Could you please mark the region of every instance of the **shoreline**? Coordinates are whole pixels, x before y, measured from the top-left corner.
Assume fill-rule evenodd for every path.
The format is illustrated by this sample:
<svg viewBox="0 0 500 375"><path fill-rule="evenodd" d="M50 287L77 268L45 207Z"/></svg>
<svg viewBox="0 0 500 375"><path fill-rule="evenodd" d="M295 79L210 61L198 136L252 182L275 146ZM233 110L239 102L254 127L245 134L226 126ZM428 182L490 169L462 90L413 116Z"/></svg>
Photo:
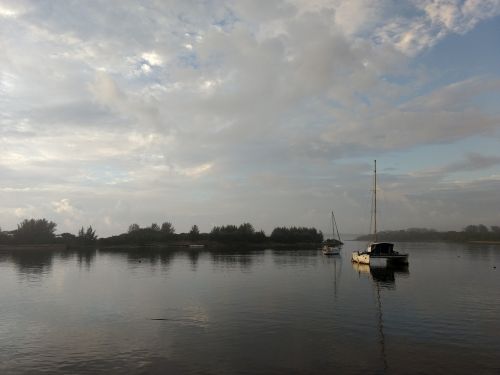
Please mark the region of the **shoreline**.
<svg viewBox="0 0 500 375"><path fill-rule="evenodd" d="M472 241L468 241L468 243L479 244L496 244L500 245L500 241L499 240L495 241L491 240L490 241L486 240L470 240Z"/></svg>
<svg viewBox="0 0 500 375"><path fill-rule="evenodd" d="M409 243L434 243L438 242L447 243L457 243L464 244L468 243L479 244L500 244L500 240L457 240L435 239L426 240L424 239L398 239L384 238L379 240L379 242L386 242ZM368 239L362 239L358 238L353 240L354 241L364 242L368 241L372 241Z"/></svg>
<svg viewBox="0 0 500 375"><path fill-rule="evenodd" d="M163 242L139 244L129 243L122 244L104 245L98 243L83 245L77 245L56 243L52 244L0 244L0 251L68 251L91 250L101 250L105 251L114 249L124 251L128 250L133 251L140 249L145 249L163 251L177 251L181 250L190 251L235 250L316 250L321 248L322 243L287 243L265 242L261 243L241 242Z"/></svg>

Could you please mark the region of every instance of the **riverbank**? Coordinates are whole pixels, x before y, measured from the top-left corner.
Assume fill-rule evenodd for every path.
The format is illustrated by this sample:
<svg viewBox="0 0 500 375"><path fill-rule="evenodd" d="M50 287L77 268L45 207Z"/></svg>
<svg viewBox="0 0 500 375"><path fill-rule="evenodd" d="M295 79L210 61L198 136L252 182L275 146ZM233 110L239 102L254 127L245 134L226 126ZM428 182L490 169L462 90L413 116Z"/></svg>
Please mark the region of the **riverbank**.
<svg viewBox="0 0 500 375"><path fill-rule="evenodd" d="M0 251L45 251L64 251L70 248L67 244L60 243L56 243L50 244L0 244Z"/></svg>
<svg viewBox="0 0 500 375"><path fill-rule="evenodd" d="M500 241L468 241L468 243L479 244L496 244L500 245Z"/></svg>
<svg viewBox="0 0 500 375"><path fill-rule="evenodd" d="M187 250L192 251L215 250L263 250L267 249L280 250L316 250L320 248L322 244L314 242L286 243L272 242L268 241L259 243L243 242L226 242L208 241L198 242L177 241L173 242L162 242L138 244L132 243L109 245L104 245L97 243L93 244L81 245L55 243L53 244L4 244L0 245L0 251L70 251L86 249L95 249L108 250L119 249L122 251L129 249L135 251L142 248L153 249L164 251L170 251Z"/></svg>
<svg viewBox="0 0 500 375"><path fill-rule="evenodd" d="M166 250L188 250L192 251L215 250L232 250L236 249L245 250L263 250L267 249L280 250L315 250L321 248L321 243L307 243L303 242L299 243L289 243L267 242L258 243L242 242L225 242L207 241L205 242L171 242L159 243L139 244L99 245L98 248L103 250L110 249L127 249L148 248Z"/></svg>

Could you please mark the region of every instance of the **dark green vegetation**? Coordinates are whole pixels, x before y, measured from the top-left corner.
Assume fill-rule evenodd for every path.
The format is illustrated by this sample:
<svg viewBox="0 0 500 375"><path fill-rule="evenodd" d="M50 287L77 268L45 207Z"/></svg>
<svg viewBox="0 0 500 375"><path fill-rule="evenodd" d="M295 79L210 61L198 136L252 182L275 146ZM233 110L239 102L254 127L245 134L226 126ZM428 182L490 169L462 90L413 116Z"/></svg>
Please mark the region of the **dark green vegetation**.
<svg viewBox="0 0 500 375"><path fill-rule="evenodd" d="M10 231L0 231L0 244L18 245L33 244L47 244L56 243L70 245L74 246L79 245L88 245L95 244L97 240L97 236L94 229L90 226L85 230L83 226L76 235L69 233L63 233L59 235L55 235L57 224L51 221L44 219L26 219L17 225L17 229Z"/></svg>
<svg viewBox="0 0 500 375"><path fill-rule="evenodd" d="M271 235L267 236L262 230L256 231L251 223L244 223L238 226L234 225L216 226L208 233L200 233L198 226L194 225L188 233L175 233L175 230L171 223L165 222L160 227L154 223L149 227L143 228L136 224L132 224L129 228L128 232L116 236L100 239L99 244L104 246L133 244L134 245L143 245L159 243L184 244L203 244L209 246L218 246L222 244L239 246L244 245L259 247L263 247L280 244L319 245L323 240L323 234L314 228L295 227L287 228L278 228L274 229Z"/></svg>
<svg viewBox="0 0 500 375"><path fill-rule="evenodd" d="M500 226L494 226L488 227L482 224L477 225L469 225L461 231L453 231L439 232L433 229L421 228L410 228L405 230L383 231L377 233L377 241L414 241L418 242L433 241L466 242L477 241L500 242ZM374 235L365 235L357 238L357 240L371 240Z"/></svg>
<svg viewBox="0 0 500 375"><path fill-rule="evenodd" d="M276 227L268 237L262 230L256 231L251 223L244 223L238 226L234 225L216 226L208 233L201 233L197 225L193 225L189 233L176 233L174 226L169 222L165 222L160 225L154 222L151 226L142 228L137 224L131 224L126 233L105 238L99 238L91 225L87 228L81 227L78 234L64 233L56 236L55 231L57 226L54 222L43 219L24 219L13 231L0 231L0 244L14 245L63 244L70 247L87 246L159 245L164 244L178 246L187 246L191 244L200 244L208 247L233 246L242 246L258 248L269 247L277 248L284 247L288 248L293 247L301 248L316 247L323 242L323 233L314 228L298 227ZM481 224L467 226L461 231L454 231L440 232L432 229L422 228L410 228L405 230L383 231L377 233L377 241L416 241L420 242L433 241L467 242L474 241L500 242L500 226L486 226ZM363 235L356 240L371 240L373 235Z"/></svg>
<svg viewBox="0 0 500 375"><path fill-rule="evenodd" d="M94 229L90 225L86 230L83 226L76 235L69 233L63 233L59 235L55 235L56 224L45 219L32 219L21 222L16 230L4 232L0 232L0 244L17 245L59 243L72 247L97 245L102 246L147 245L160 245L164 244L176 246L187 246L193 244L203 245L209 247L231 246L264 247L289 247L305 248L319 246L323 240L323 233L314 228L298 227L279 227L274 229L269 237L262 230L256 231L251 223L244 223L238 226L234 225L216 226L208 233L201 233L197 225L193 225L188 233L176 233L173 225L169 222L165 222L160 225L153 223L148 227L141 228L138 224L131 224L126 233L105 238L98 238Z"/></svg>

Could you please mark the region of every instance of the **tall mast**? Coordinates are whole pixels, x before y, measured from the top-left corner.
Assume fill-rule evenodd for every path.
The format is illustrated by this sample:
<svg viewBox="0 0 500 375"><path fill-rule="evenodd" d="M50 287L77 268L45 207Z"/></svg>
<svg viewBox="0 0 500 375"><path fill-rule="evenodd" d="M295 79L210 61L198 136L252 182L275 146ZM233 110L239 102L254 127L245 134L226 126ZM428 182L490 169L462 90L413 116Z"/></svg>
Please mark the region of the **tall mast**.
<svg viewBox="0 0 500 375"><path fill-rule="evenodd" d="M376 171L377 173L376 164L376 160L374 160L374 242L377 242L377 199L376 195L377 191L376 188L377 182Z"/></svg>
<svg viewBox="0 0 500 375"><path fill-rule="evenodd" d="M331 213L332 217L331 215L332 227L332 239L335 239L335 232L334 221L334 217L333 210Z"/></svg>
<svg viewBox="0 0 500 375"><path fill-rule="evenodd" d="M333 211L332 212L332 218L335 225L335 228L337 232L337 236L339 241L342 242L341 239L340 235L336 221Z"/></svg>

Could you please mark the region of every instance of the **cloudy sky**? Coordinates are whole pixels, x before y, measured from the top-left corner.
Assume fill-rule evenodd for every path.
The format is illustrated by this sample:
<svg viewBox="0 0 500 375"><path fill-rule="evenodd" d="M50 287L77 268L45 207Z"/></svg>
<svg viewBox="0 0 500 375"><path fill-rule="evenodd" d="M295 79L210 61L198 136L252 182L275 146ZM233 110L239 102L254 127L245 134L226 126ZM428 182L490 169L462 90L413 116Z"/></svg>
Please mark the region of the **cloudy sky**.
<svg viewBox="0 0 500 375"><path fill-rule="evenodd" d="M249 222L268 233L274 226L293 225L315 226L328 232L330 211L334 209L342 232L359 233L368 232L373 159L379 160L380 228L433 227L439 229L459 229L468 224L500 225L500 0L312 0L44 1L0 0L0 226L6 231L25 218L47 218L58 223L58 232L75 232L83 225L93 225L100 236L122 233L132 222L144 226L171 220L179 233L197 223L203 232L222 224Z"/></svg>

